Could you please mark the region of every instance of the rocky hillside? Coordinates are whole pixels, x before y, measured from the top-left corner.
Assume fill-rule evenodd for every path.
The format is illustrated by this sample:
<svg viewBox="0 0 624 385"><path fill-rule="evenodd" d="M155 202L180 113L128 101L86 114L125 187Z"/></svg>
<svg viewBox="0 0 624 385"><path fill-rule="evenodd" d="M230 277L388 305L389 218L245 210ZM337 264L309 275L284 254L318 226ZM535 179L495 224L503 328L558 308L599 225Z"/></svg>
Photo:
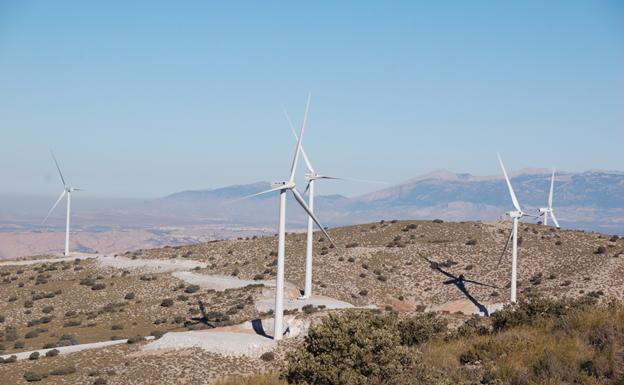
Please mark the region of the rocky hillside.
<svg viewBox="0 0 624 385"><path fill-rule="evenodd" d="M43 348L50 350L87 343L130 338L129 343L53 357L41 357L0 364L4 376L0 383L20 384L26 381L25 373L46 374L43 383L84 383L135 384L147 379L152 383L163 383L164 378L182 378L191 383L207 383L220 376L278 367L281 357L301 339L286 339L273 349L275 360L246 357L227 357L197 349L185 348L174 352L145 350L142 337L209 328L230 328L242 322L272 316L257 309L257 300L271 297L270 285L275 275L277 238L255 237L136 251L113 257L87 255L52 261L42 259L0 264L0 348L4 357ZM319 234L315 234L314 293L355 304L415 314L426 310L447 314L451 319L465 320L473 312L507 301L509 294L510 259L508 254L497 266L498 256L510 229L510 223L419 221L397 221L391 220L332 229L330 233L340 247L332 248ZM521 244L519 251L520 299L531 291L557 298L589 294L602 300L624 297L624 240L615 236L523 224L520 228ZM304 234L288 234L287 240L286 278L292 288L302 287L304 272ZM242 285L225 289L209 289L189 281L219 276L224 282L241 281ZM328 310L309 309L294 316L303 320L324 316ZM298 295L289 289L289 299Z"/></svg>

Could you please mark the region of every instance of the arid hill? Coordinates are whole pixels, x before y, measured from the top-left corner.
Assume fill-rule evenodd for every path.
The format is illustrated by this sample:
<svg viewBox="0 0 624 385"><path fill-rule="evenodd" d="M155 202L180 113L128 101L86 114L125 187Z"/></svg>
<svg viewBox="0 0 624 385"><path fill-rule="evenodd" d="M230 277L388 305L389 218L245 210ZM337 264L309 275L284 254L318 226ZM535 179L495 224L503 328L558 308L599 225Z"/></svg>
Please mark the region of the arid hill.
<svg viewBox="0 0 624 385"><path fill-rule="evenodd" d="M52 357L43 357L0 364L3 373L0 384L26 383L25 374L44 377L40 383L165 384L176 378L181 383L207 383L224 375L247 374L279 367L284 353L302 341L300 337L286 339L273 348L274 357L225 356L194 348L151 351L141 337L191 330L229 330L246 321L271 318L271 312L258 311L257 300L272 298L270 285L275 273L277 238L270 236L237 239L129 252L115 256L77 255L71 258L47 260L50 256L29 257L25 261L0 264L0 349L4 357L27 351L61 349L66 346L130 338L127 343ZM452 321L466 320L471 313L509 300L510 252L498 267L498 258L510 230L510 223L446 222L437 221L384 221L329 230L339 247L333 249L320 234L315 233L314 294L361 305L413 314L432 309ZM529 291L540 292L549 297L576 297L587 293L601 299L624 298L624 240L610 235L558 229L530 224L521 224L519 258L520 299ZM303 284L305 234L287 234L286 280L291 284L287 295L294 298ZM328 313L328 309L307 307L304 311L288 311L297 320L314 322ZM217 276L242 285L211 289L189 281Z"/></svg>

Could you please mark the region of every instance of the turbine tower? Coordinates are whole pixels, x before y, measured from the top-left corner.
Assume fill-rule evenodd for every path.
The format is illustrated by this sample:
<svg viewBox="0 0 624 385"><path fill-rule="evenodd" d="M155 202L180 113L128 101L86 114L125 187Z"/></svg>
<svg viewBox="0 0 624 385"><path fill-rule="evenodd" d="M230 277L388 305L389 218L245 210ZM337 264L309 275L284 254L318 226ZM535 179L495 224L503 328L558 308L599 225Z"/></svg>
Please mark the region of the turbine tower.
<svg viewBox="0 0 624 385"><path fill-rule="evenodd" d="M71 186L66 182L64 178L57 160L52 152L52 156L54 161L63 185L63 190L62 192L42 222L43 225L64 196L67 196L66 223L65 244L64 255L67 256L69 255L69 235L70 229L71 207L71 194L75 191L81 191L81 189L75 188Z"/></svg>
<svg viewBox="0 0 624 385"><path fill-rule="evenodd" d="M308 182L304 194L308 192L308 207L314 213L315 180L338 180L359 182L372 183L385 183L371 180L365 180L324 175L317 173L305 151L302 144L300 150L304 160L306 167L308 171L305 176ZM313 232L314 220L308 215L307 229L306 250L305 273L304 293L299 299L309 299L312 295L312 282L313 260ZM296 141L298 141L298 137L293 124L285 108L284 113Z"/></svg>
<svg viewBox="0 0 624 385"><path fill-rule="evenodd" d="M543 224L547 226L548 224L548 216L550 215L556 227L560 228L559 224L554 214L553 205L554 183L555 174L555 170L553 168L551 179L550 189L548 199L548 207L543 208L539 208L539 217L543 216Z"/></svg>
<svg viewBox="0 0 624 385"><path fill-rule="evenodd" d="M334 242L325 229L305 202L302 196L296 188L294 180L302 140L307 119L310 100L310 96L308 96L303 119L292 162L289 177L287 181L278 182L272 183L272 188L264 191L241 198L239 199L245 199L264 194L279 191L280 200L279 207L278 255L277 260L276 289L274 321L274 340L281 340L284 332L283 326L284 276L285 244L286 201L287 192L290 191L295 199L333 245L336 246Z"/></svg>
<svg viewBox="0 0 624 385"><path fill-rule="evenodd" d="M497 154L499 162L503 172L515 211L511 211L506 214L513 220L513 226L499 259L498 266L500 264L509 244L510 240L513 240L512 247L512 261L511 284L511 296L510 300L512 304L516 302L517 274L517 262L518 232L518 225L520 218L526 216L537 217L523 212L518 201L506 171L502 160L500 154Z"/></svg>

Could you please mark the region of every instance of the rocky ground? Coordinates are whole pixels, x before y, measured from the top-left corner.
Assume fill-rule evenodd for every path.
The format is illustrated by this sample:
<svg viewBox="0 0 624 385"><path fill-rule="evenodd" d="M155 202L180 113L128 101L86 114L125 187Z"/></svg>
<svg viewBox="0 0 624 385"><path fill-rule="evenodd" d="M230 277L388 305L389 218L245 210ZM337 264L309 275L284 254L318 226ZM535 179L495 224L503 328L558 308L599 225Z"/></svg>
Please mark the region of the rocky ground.
<svg viewBox="0 0 624 385"><path fill-rule="evenodd" d="M270 285L275 273L277 238L271 237L229 240L129 252L114 258L79 258L55 262L45 261L29 264L0 266L0 349L5 357L13 353L67 345L173 332L229 326L258 318L270 318L270 312L257 310L256 302L271 296ZM497 266L499 256L511 226L507 223L416 221L385 221L329 230L339 248L331 248L321 235L315 233L314 293L360 306L370 306L407 312L433 310L447 313L450 318L466 318L455 311L471 312L476 306L505 302L509 298L510 254ZM285 351L300 338L281 341L275 349L275 357L225 357L194 348L174 351L145 350L143 341L64 355L1 364L0 384L26 383L25 372L48 376L40 383L94 383L100 377L109 384L172 383L164 379L176 378L177 383L207 383L221 375L253 372L277 367ZM552 296L574 296L591 292L602 298L624 298L624 240L608 235L556 229L521 223L519 257L520 298L528 290L537 290ZM287 239L286 280L291 283L290 297L296 297L298 288L303 287L305 234L288 234ZM181 278L199 275L245 280L245 285L218 287L199 285ZM296 314L299 319L319 318L328 311L307 311Z"/></svg>

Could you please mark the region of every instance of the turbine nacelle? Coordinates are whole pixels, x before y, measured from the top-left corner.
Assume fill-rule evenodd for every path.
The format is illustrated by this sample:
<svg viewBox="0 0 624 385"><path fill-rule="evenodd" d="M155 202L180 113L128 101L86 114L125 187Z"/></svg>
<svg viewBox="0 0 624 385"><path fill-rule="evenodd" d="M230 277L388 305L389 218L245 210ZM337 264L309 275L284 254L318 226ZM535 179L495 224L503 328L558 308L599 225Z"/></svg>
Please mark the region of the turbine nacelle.
<svg viewBox="0 0 624 385"><path fill-rule="evenodd" d="M315 172L309 172L305 174L305 176L306 180L310 181L315 180L320 178L320 175Z"/></svg>
<svg viewBox="0 0 624 385"><path fill-rule="evenodd" d="M544 214L549 212L551 210L548 208L539 208L538 211L540 214L540 215L544 215Z"/></svg>
<svg viewBox="0 0 624 385"><path fill-rule="evenodd" d="M294 189L296 185L295 182L289 181L279 181L277 182L272 182L271 184L271 188L274 189Z"/></svg>
<svg viewBox="0 0 624 385"><path fill-rule="evenodd" d="M526 215L524 212L520 211L511 211L507 213L508 216L513 219L514 218L520 218Z"/></svg>

